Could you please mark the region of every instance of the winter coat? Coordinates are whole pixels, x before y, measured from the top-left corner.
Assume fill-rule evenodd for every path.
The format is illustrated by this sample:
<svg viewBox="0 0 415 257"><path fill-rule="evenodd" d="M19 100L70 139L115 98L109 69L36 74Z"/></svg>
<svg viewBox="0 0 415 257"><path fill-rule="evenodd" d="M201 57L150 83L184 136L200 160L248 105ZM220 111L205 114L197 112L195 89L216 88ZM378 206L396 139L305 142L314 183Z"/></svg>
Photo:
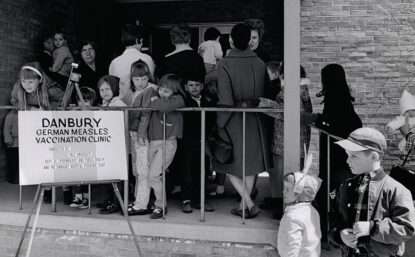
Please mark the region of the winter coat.
<svg viewBox="0 0 415 257"><path fill-rule="evenodd" d="M148 138L148 129L150 121L151 110L138 110L136 111L129 111L129 130L132 131L138 132L138 136L144 138ZM133 96L131 107L150 108L151 97L156 96L156 90L157 86L151 83L148 87L139 92L135 92Z"/></svg>
<svg viewBox="0 0 415 257"><path fill-rule="evenodd" d="M321 240L320 219L317 210L309 203L298 203L291 206L287 206L285 209L284 214L281 220L278 235L278 252L281 257L319 257L321 251L320 238Z"/></svg>
<svg viewBox="0 0 415 257"><path fill-rule="evenodd" d="M374 221L374 226L370 233L370 237L369 248L374 257L384 257L395 256L402 247L403 243L412 238L415 234L415 215L412 196L409 190L388 175L383 170L378 172L376 176L370 180L369 189L368 211L369 221ZM336 196L336 202L334 215L335 219L332 223L331 236L332 240L342 246L343 256L347 256L348 248L341 239L340 234L341 230L348 228L352 228L355 220L355 212L352 207L358 201L355 198L355 188L359 186L359 175L345 181L341 186Z"/></svg>
<svg viewBox="0 0 415 257"><path fill-rule="evenodd" d="M219 100L217 105L220 107L249 108L257 108L259 101L259 97L264 97L265 93L265 86L268 81L266 66L249 48L243 51L236 49L232 49L226 57L218 62L218 96ZM257 113L246 113L245 162L245 175L251 176L269 169L269 145L268 131L263 114ZM217 115L217 123L218 127L226 129L230 135L233 146L233 160L227 164L214 163L214 170L218 172L230 174L235 176L242 177L243 142L242 133L242 113L220 112Z"/></svg>
<svg viewBox="0 0 415 257"><path fill-rule="evenodd" d="M149 131L149 141L158 140L163 140L163 112L167 116L165 117L166 131L166 139L176 138L181 139L183 134L183 117L181 112L173 111L179 108L184 107L184 101L182 96L177 94L178 95L173 95L166 99L164 98L159 98L155 100L150 103L150 107L159 111L152 111L150 122Z"/></svg>

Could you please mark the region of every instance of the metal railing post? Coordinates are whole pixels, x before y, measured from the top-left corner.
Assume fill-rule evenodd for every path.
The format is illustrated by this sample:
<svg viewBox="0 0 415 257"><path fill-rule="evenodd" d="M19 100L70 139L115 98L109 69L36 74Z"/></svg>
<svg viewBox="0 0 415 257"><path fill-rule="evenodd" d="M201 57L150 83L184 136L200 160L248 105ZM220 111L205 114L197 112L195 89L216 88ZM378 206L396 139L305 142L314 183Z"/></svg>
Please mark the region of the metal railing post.
<svg viewBox="0 0 415 257"><path fill-rule="evenodd" d="M52 200L52 211L55 212L57 211L56 206L56 187L54 186L51 188L52 192L51 190Z"/></svg>
<svg viewBox="0 0 415 257"><path fill-rule="evenodd" d="M242 133L242 166L243 186L243 194L241 200L242 198L242 224L245 224L245 200L246 185L245 170L245 155L246 147L245 143L246 125L246 114L244 110L242 113L243 128Z"/></svg>
<svg viewBox="0 0 415 257"><path fill-rule="evenodd" d="M166 199L166 187L165 189L166 183L165 173L166 171L166 115L167 114L163 113L163 155L162 174L162 200L163 208L162 206L163 214L163 219L165 219L165 215Z"/></svg>
<svg viewBox="0 0 415 257"><path fill-rule="evenodd" d="M200 221L203 222L205 221L205 171L205 124L206 114L205 110L201 110L201 158L201 184L200 191L201 195L200 202L201 209L200 207L201 212L201 216Z"/></svg>
<svg viewBox="0 0 415 257"><path fill-rule="evenodd" d="M23 186L19 185L19 210L20 210L24 209L22 207L22 187Z"/></svg>

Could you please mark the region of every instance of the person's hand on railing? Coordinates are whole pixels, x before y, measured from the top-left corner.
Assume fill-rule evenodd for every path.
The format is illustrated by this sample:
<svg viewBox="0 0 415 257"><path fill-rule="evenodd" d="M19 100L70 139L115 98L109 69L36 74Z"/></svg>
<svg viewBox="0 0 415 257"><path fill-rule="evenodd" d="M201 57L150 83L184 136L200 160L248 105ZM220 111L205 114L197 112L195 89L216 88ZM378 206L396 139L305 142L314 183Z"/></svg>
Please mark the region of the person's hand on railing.
<svg viewBox="0 0 415 257"><path fill-rule="evenodd" d="M158 96L154 96L150 98L151 103L152 102L160 98Z"/></svg>

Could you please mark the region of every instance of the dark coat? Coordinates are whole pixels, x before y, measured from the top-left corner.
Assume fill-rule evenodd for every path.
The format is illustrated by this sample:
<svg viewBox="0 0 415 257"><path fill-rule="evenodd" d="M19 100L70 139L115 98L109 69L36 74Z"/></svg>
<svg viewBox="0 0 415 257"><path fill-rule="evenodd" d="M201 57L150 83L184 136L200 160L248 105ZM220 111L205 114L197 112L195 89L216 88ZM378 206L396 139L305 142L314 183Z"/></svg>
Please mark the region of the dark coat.
<svg viewBox="0 0 415 257"><path fill-rule="evenodd" d="M159 80L163 76L167 74L172 73L178 75L185 80L204 81L206 73L205 68L202 57L195 51L190 49L188 50L184 50L167 56L163 58L159 64L156 69L156 76Z"/></svg>
<svg viewBox="0 0 415 257"><path fill-rule="evenodd" d="M330 99L325 99L322 120L324 120L326 125L319 124L321 128L336 136L343 138L347 138L350 133L357 129L362 127L362 123L355 111L352 102L343 102L337 99L337 100L330 101ZM331 139L330 142L330 159L331 185L332 189L337 189L343 181L352 176L350 169L346 161L347 159L347 155L343 148L333 142L338 140ZM320 136L320 176L324 176L327 172L327 136Z"/></svg>
<svg viewBox="0 0 415 257"><path fill-rule="evenodd" d="M238 108L245 107L257 107L260 97L265 96L265 86L268 81L266 66L262 60L257 57L255 53L248 49L243 51L232 49L226 58L222 59L218 64L218 107L234 107ZM269 168L268 134L263 115L254 113L246 113L246 145L245 158L246 176L254 175L264 171ZM233 145L233 162L225 164L214 163L214 169L219 172L231 174L242 178L242 157L243 142L242 135L243 131L242 126L242 113L220 112L217 115L217 125L221 128L226 128L230 135Z"/></svg>
<svg viewBox="0 0 415 257"><path fill-rule="evenodd" d="M201 111L187 111L183 113L183 120L184 120L182 145L186 146L193 146L200 149L201 139ZM206 112L206 116L205 129L206 134L209 133L216 122L216 116L214 112ZM197 101L192 98L188 93L185 99L185 107L194 108L199 108ZM214 107L214 105L210 102L202 95L200 102L200 107Z"/></svg>
<svg viewBox="0 0 415 257"><path fill-rule="evenodd" d="M332 99L332 100L325 98L324 105L323 114L316 123L316 125L329 133L342 138L347 138L350 133L356 129L362 127L362 123L355 111L351 101L342 101L339 99ZM353 176L347 163L347 155L343 148L333 142L338 141L332 138L331 138L330 141L330 192L338 189L341 184L347 179ZM320 134L320 154L319 152L320 159L319 168L320 166L319 176L323 181L321 187L316 197L319 213L327 213L327 158L328 150L327 145L328 137L323 133ZM327 236L327 215L320 215L321 220L322 240L326 242Z"/></svg>
<svg viewBox="0 0 415 257"><path fill-rule="evenodd" d="M94 104L101 103L102 101L99 90L97 87L98 82L101 77L107 74L108 70L108 66L107 66L101 63L103 62L96 61L96 69L95 71L88 66L82 59L81 61L78 68L76 72L82 75L81 76L79 83L81 87L87 87L91 88L95 91L96 95L96 100Z"/></svg>

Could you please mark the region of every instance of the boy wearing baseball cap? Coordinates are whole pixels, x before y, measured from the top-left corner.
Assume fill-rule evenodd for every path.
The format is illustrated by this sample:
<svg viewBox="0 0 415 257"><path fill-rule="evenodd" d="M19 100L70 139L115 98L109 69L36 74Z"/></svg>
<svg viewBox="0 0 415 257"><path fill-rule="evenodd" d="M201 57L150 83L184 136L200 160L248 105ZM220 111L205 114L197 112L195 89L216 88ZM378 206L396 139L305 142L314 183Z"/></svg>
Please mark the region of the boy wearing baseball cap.
<svg viewBox="0 0 415 257"><path fill-rule="evenodd" d="M410 191L398 182L385 173L381 165L381 161L387 146L385 138L380 132L372 128L359 128L352 132L347 139L335 142L345 150L348 155L347 163L355 177L347 180L341 185L337 194L334 218L330 235L333 241L342 246L342 256L377 256L381 257L402 256L404 251L404 242L413 237L415 229L415 213Z"/></svg>

